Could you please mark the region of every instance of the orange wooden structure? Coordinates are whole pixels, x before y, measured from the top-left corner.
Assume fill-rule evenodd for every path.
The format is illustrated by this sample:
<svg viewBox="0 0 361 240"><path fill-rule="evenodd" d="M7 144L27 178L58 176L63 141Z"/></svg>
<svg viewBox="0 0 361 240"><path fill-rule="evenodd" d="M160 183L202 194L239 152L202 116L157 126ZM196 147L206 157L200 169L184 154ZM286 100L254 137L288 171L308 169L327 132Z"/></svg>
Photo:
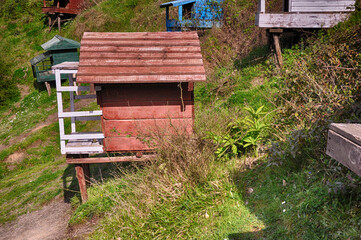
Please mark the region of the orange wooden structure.
<svg viewBox="0 0 361 240"><path fill-rule="evenodd" d="M141 140L156 132L162 135L170 135L178 132L192 134L194 116L193 83L206 80L199 40L196 32L172 33L160 32L162 33L84 33L81 43L79 68L77 78L77 83L91 83L102 88L97 93L97 99L102 111L102 130L104 134L104 151L111 152L147 151L155 147Z"/></svg>
<svg viewBox="0 0 361 240"><path fill-rule="evenodd" d="M206 80L199 40L196 32L161 32L159 33L84 33L81 43L79 62L65 62L52 67L56 78L58 109L60 141L61 152L66 155L67 163L75 165L82 201L87 201L86 186L89 182L89 164L96 163L135 161L142 161L151 159L153 155L147 154L142 156L143 152L154 150L157 146L147 141L154 135L159 136L167 136L175 134L191 134L193 130L194 108L193 85L197 82ZM101 120L102 132L98 133L86 133L78 132L76 128L76 121ZM76 111L74 99L91 98L96 98L101 110L83 111ZM62 94L70 93L70 112L64 110ZM110 157L105 154L110 152L137 152L136 157L126 154ZM69 74L69 86L62 86L61 78L62 74ZM64 118L71 118L71 131L65 131ZM94 84L96 95L92 94L89 86L78 86L82 83ZM74 95L74 91L90 91L88 95ZM92 154L103 154L103 156L89 156ZM75 73L76 79L72 78Z"/></svg>

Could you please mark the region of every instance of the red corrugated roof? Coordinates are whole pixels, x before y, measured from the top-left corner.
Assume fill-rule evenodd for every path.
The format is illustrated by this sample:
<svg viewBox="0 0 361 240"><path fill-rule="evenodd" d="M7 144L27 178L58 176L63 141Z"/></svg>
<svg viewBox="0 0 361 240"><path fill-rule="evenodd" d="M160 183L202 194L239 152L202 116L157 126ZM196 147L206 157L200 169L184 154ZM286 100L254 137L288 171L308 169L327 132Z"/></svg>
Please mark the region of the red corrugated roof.
<svg viewBox="0 0 361 240"><path fill-rule="evenodd" d="M77 82L82 83L125 83L182 82L192 82L205 81L206 79L198 36L196 32L134 32L124 33L85 32L81 42L79 68L77 76Z"/></svg>

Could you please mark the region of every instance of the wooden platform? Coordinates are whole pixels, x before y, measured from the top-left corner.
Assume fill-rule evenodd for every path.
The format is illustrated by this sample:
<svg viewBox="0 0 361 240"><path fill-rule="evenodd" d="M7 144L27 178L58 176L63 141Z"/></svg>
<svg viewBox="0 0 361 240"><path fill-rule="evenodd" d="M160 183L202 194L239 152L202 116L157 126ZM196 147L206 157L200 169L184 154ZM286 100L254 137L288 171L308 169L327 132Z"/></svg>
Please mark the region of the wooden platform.
<svg viewBox="0 0 361 240"><path fill-rule="evenodd" d="M335 159L354 172L361 177L361 124L356 124L332 123L329 129L326 154L330 156Z"/></svg>
<svg viewBox="0 0 361 240"><path fill-rule="evenodd" d="M355 10L355 0L283 0L283 12L273 13L266 12L266 5L265 0L259 0L258 9L255 20L257 26L264 28L306 28L330 28L347 19L351 12Z"/></svg>

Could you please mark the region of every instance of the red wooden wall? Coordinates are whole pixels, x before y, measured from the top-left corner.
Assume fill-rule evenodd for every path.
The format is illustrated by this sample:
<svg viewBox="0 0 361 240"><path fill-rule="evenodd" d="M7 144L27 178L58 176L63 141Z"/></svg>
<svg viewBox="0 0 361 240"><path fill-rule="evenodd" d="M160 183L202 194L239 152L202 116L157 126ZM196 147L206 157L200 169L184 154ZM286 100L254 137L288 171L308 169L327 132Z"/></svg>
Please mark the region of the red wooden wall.
<svg viewBox="0 0 361 240"><path fill-rule="evenodd" d="M182 86L177 83L141 83L139 84L101 84L102 90L98 93L98 103L103 111L102 124L103 132L105 136L104 143L105 150L109 152L114 151L145 151L154 148L150 141L150 137L159 136L165 136L175 134L191 134L193 129L194 102L193 101L193 89L188 87L188 83L182 83Z"/></svg>

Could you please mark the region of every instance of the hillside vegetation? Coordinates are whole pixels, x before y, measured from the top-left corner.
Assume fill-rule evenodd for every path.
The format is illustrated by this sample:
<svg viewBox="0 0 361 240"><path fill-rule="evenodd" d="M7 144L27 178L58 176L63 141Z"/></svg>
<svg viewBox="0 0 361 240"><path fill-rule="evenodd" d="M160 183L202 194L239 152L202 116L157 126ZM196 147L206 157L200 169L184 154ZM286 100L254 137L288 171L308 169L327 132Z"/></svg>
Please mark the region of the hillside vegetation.
<svg viewBox="0 0 361 240"><path fill-rule="evenodd" d="M76 226L92 219L101 219L89 238L94 239L351 239L359 239L361 230L360 191L360 178L334 160L325 155L328 125L332 122L360 122L361 36L361 13L358 9L348 21L329 30L310 33L291 48L283 49L284 67L276 67L273 55L265 45L265 33L253 25L257 1L226 1L224 7L224 28L199 31L203 54L207 72L207 82L195 86L196 114L194 136L175 136L166 140L160 136L156 159L148 163L138 164L96 165L91 168L94 184L88 189L89 201L81 204L72 166L66 166L64 156L60 155L57 124L48 120L56 110L55 94L48 96L42 87L35 84L28 61L41 51L40 45L56 34L56 29L49 33L44 16L40 14L41 2L25 1L18 4L4 0L0 7L1 17L0 75L8 87L0 91L1 116L0 137L3 143L0 149L0 204L0 223L5 223L60 196L70 202L75 209L69 225ZM106 0L89 2L85 11L73 20L64 24L61 35L80 41L83 31L160 31L164 29L164 11L158 8L162 1L139 0ZM79 130L95 128L90 124L80 123ZM278 1L269 1L270 6L278 8ZM94 103L83 108L95 108ZM16 160L15 154L24 156ZM49 124L39 127L43 121Z"/></svg>

